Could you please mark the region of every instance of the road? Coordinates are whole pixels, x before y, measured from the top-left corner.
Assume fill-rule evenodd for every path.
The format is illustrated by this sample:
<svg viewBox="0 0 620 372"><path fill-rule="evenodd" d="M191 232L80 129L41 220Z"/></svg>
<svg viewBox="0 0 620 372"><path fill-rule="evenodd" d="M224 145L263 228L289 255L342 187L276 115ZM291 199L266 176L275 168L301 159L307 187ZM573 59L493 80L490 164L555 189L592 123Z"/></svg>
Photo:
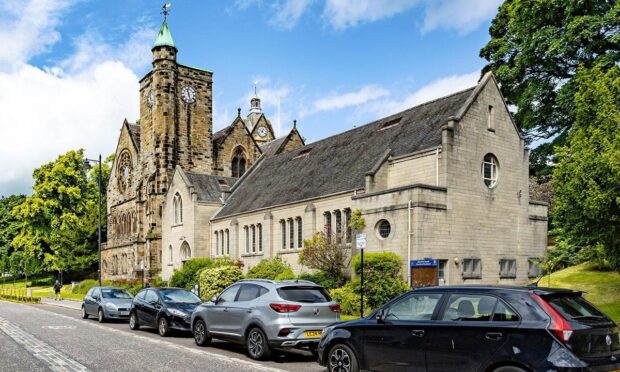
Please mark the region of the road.
<svg viewBox="0 0 620 372"><path fill-rule="evenodd" d="M324 370L315 362L310 353L298 351L277 354L269 361L255 362L247 356L243 347L214 340L211 346L204 348L196 346L190 334L177 334L171 337L161 338L154 329L143 328L139 331L131 331L126 322L112 322L100 324L94 319L82 320L78 310L58 307L51 305L27 305L0 301L0 371L139 371L275 371L315 372Z"/></svg>

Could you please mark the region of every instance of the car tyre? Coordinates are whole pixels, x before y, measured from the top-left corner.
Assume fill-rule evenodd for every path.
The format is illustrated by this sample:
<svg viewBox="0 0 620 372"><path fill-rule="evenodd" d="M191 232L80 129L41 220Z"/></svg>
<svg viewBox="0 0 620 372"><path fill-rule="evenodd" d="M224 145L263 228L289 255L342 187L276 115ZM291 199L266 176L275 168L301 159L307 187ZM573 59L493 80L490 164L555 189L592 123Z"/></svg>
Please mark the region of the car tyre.
<svg viewBox="0 0 620 372"><path fill-rule="evenodd" d="M82 306L82 319L88 319L89 316L85 308L85 306Z"/></svg>
<svg viewBox="0 0 620 372"><path fill-rule="evenodd" d="M359 365L356 357L352 349L346 345L342 344L337 344L330 349L327 359L327 367L329 372L359 372Z"/></svg>
<svg viewBox="0 0 620 372"><path fill-rule="evenodd" d="M516 366L502 366L493 370L493 372L527 372L526 370Z"/></svg>
<svg viewBox="0 0 620 372"><path fill-rule="evenodd" d="M140 326L137 316L135 312L132 312L130 315L129 322L129 326L131 330L139 330Z"/></svg>
<svg viewBox="0 0 620 372"><path fill-rule="evenodd" d="M99 323L104 323L106 320L105 315L102 309L100 308L98 311L98 313L97 318Z"/></svg>
<svg viewBox="0 0 620 372"><path fill-rule="evenodd" d="M194 338L196 345L201 346L205 346L209 345L212 339L208 334L207 327L203 320L200 319L195 322L193 329Z"/></svg>
<svg viewBox="0 0 620 372"><path fill-rule="evenodd" d="M248 351L249 355L252 359L259 360L268 359L271 355L272 351L268 343L267 338L264 333L260 328L255 327L250 330L246 339L246 344Z"/></svg>
<svg viewBox="0 0 620 372"><path fill-rule="evenodd" d="M163 316L159 318L158 323L158 332L161 337L165 337L169 335L171 331L170 330L169 324L167 319Z"/></svg>

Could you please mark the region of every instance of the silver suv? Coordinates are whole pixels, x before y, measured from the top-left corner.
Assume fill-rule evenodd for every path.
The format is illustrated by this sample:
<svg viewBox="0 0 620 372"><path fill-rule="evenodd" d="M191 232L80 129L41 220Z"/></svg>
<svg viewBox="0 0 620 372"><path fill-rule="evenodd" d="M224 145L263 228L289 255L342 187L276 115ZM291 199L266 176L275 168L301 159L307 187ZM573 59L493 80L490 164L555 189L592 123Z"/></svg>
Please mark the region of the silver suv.
<svg viewBox="0 0 620 372"><path fill-rule="evenodd" d="M257 279L238 281L224 290L219 296L214 296L211 300L198 306L192 315L191 322L192 330L196 344L205 347L214 338L247 345L249 356L255 359L264 359L269 357L273 349L306 348L315 354L324 327L340 320L340 306L331 300L328 291L313 282L301 280L276 281Z"/></svg>

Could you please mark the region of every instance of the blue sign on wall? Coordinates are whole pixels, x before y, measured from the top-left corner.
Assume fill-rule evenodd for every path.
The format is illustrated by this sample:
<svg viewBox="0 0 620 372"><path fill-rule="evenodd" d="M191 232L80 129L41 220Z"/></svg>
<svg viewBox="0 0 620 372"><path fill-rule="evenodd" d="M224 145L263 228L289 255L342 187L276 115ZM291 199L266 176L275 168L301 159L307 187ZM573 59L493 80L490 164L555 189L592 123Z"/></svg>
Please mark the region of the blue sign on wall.
<svg viewBox="0 0 620 372"><path fill-rule="evenodd" d="M436 259L423 259L419 260L411 260L410 262L410 266L411 268L422 267L437 267L438 265L438 260Z"/></svg>

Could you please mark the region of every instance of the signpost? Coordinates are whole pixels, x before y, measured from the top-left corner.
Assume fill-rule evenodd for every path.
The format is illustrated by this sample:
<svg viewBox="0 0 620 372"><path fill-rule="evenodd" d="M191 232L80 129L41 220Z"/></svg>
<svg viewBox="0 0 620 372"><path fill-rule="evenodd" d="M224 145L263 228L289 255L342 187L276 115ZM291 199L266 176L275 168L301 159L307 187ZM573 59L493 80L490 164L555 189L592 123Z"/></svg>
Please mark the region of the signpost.
<svg viewBox="0 0 620 372"><path fill-rule="evenodd" d="M141 260L140 263L140 268L142 272L142 288L144 288L144 260Z"/></svg>
<svg viewBox="0 0 620 372"><path fill-rule="evenodd" d="M366 233L358 233L356 236L356 247L360 250L361 256L361 275L360 280L361 278L360 299L360 317L363 318L364 314L364 249L366 246Z"/></svg>

